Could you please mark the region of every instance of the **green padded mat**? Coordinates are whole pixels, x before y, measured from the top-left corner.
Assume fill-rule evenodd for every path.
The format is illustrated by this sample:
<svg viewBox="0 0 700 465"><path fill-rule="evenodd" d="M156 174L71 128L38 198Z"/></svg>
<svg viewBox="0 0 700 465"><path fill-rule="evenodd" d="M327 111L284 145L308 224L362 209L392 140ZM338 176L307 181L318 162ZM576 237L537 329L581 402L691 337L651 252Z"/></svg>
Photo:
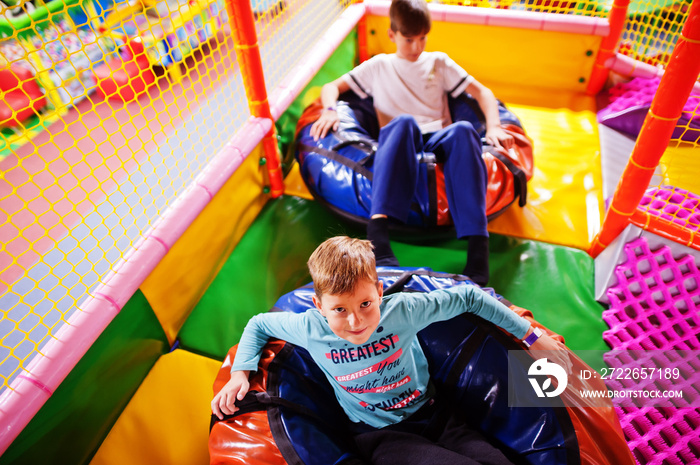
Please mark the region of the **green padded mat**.
<svg viewBox="0 0 700 465"><path fill-rule="evenodd" d="M342 234L363 238L365 231L345 224L317 203L296 197L284 196L268 203L248 230L186 322L178 337L184 348L222 360L230 347L238 342L243 328L251 316L270 309L279 296L309 282L310 278L306 269L306 260L318 244L330 236ZM601 334L607 327L600 317L602 308L593 298L593 261L584 251L544 243L492 235L490 248L491 264L491 280L489 285L514 304L532 311L536 319L565 337L568 346L573 349L606 350ZM455 239L427 244L393 242L392 246L402 266L429 267L437 271L460 273L466 260L466 244Z"/></svg>

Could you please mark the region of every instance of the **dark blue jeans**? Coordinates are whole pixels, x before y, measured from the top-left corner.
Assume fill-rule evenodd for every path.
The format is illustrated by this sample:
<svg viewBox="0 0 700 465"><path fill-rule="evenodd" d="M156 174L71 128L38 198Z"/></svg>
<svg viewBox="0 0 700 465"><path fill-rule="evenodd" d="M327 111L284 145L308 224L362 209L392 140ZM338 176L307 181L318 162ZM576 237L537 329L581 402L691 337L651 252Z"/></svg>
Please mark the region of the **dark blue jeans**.
<svg viewBox="0 0 700 465"><path fill-rule="evenodd" d="M446 193L450 212L459 238L475 235L488 236L485 206L487 179L486 167L481 156L482 152L481 140L471 123L460 121L432 134L423 135L413 117L406 114L395 118L380 130L377 152L375 156L371 215L384 214L403 222L407 220L418 182L425 182L418 179L419 153L432 152L443 165Z"/></svg>

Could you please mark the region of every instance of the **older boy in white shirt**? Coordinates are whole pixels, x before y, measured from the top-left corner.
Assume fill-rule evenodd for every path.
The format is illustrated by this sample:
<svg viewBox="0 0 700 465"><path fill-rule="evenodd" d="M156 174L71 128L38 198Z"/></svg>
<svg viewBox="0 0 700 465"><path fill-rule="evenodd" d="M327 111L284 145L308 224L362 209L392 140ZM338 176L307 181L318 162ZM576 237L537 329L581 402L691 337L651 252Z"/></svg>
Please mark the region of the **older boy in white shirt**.
<svg viewBox="0 0 700 465"><path fill-rule="evenodd" d="M467 262L463 272L481 286L489 280L487 219L485 209L487 175L479 136L471 124L463 121L452 123L446 95L456 96L466 91L476 99L486 118L486 143L496 146L513 147L513 137L501 128L497 101L491 91L471 76L444 53L424 51L431 24L430 14L424 0L393 0L390 9L391 26L388 33L397 50L395 54L381 54L373 57L343 76L322 88L321 99L325 109L311 128L311 135L316 139L324 137L329 130L337 130L339 122L335 107L339 94L351 89L361 97L372 96L381 130L373 170L371 217L367 227L367 236L374 246L378 265L395 266L399 264L391 248L389 238L389 221L406 222L418 182L418 152L432 152L443 165L447 198L457 237L468 241Z"/></svg>

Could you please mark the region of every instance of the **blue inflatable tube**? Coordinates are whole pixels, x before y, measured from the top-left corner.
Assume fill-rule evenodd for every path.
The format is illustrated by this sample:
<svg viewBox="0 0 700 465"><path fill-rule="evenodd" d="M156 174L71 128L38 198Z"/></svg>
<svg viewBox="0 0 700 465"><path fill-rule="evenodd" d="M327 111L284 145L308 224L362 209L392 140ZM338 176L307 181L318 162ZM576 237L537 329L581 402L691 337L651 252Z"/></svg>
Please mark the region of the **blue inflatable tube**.
<svg viewBox="0 0 700 465"><path fill-rule="evenodd" d="M507 399L508 367L506 362L508 350L520 350L520 346L499 329L475 316L464 315L445 322L435 323L419 333L419 339L428 359L432 377L440 394L448 395L454 407L468 413L473 425L483 432L494 444L498 444L514 461L526 456L529 464L556 465L581 463L567 452L578 448L572 424L567 415L555 408L509 408ZM314 412L320 418L325 417L329 424L342 425L343 413L339 412L333 393L324 376L305 350L286 344L289 348L280 363L274 395L292 400ZM318 464L333 464L341 462L352 449L341 430L331 431L321 423L308 421L308 417L280 408L279 421L290 446L285 448L293 459L286 458L289 463ZM474 284L464 276L433 272L429 269L393 268L379 268L380 276L387 292L426 292L434 289ZM300 312L312 307L313 287L307 286L282 296L272 310ZM320 448L309 443L307 437L328 437ZM527 385L527 373L520 373L521 381ZM321 405L318 399L332 399Z"/></svg>
<svg viewBox="0 0 700 465"><path fill-rule="evenodd" d="M371 207L371 192L374 155L376 151L379 126L371 98L361 99L351 92L347 92L342 95L337 107L340 120L339 129L316 141L310 135L311 124L317 119L320 109L319 102L307 108L298 123L295 150L295 157L299 164L302 177L315 199L346 220L359 225L366 225ZM520 120L501 103L499 108L502 125L515 132L516 150L509 152L484 146L484 158L489 174L489 191L487 195L487 214L490 220L499 215L510 205L518 199L521 206L526 202L527 182L532 172L532 144L524 134ZM451 224L441 177L441 169L433 154L421 153L417 155L419 162L419 184L406 227L396 227L407 232L451 230ZM485 119L476 101L470 96L464 94L458 98L449 100L450 110L454 121L464 120L471 122L482 137L485 133Z"/></svg>

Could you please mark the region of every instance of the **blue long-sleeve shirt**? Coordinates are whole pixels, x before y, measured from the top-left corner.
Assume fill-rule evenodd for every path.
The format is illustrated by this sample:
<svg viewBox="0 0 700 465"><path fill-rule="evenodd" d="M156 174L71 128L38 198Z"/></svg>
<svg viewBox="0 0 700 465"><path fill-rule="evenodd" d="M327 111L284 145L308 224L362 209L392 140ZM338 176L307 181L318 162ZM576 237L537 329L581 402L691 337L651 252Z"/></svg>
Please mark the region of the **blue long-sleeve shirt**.
<svg viewBox="0 0 700 465"><path fill-rule="evenodd" d="M256 371L263 347L270 338L281 339L306 349L321 369L333 387L337 400L351 420L379 428L399 422L417 411L432 395L427 361L416 335L422 329L434 322L446 320L467 312L475 314L499 326L519 338L523 338L530 326L529 322L475 286L462 285L425 293L398 293L383 297L380 307L380 324L365 344L355 345L335 335L331 330L325 318L314 308L300 314L284 312L259 314L251 319L244 330L231 371L242 370Z"/></svg>

